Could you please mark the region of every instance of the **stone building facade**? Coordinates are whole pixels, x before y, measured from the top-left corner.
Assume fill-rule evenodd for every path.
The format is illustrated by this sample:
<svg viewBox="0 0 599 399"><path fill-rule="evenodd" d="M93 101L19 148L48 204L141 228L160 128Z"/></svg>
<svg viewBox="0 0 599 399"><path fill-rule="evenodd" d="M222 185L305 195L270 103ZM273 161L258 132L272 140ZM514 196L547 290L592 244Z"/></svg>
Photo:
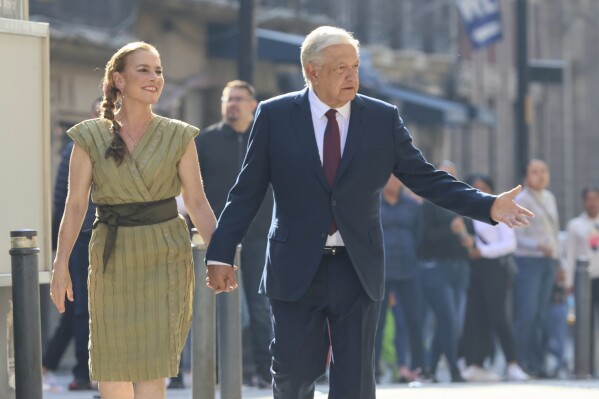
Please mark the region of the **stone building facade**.
<svg viewBox="0 0 599 399"><path fill-rule="evenodd" d="M338 25L354 32L363 45L365 70L363 77L365 93L393 102L399 106L414 137L428 159L434 162L447 158L457 162L461 176L472 171L487 172L496 180L498 189L506 189L516 184L515 139L516 63L515 0L501 0L503 40L477 52L471 49L453 0L260 0L256 9L256 23L259 28L302 36L322 24ZM65 126L89 116L89 104L100 92L98 85L103 64L115 48L129 41L141 39L155 44L161 52L168 83L158 108L161 113L184 119L199 126L205 126L218 119L220 90L225 82L236 77L235 57L214 56L210 48L219 37L235 31L239 0L108 0L101 2L77 0L30 0L31 19L50 21L52 29L52 113L56 153L60 147ZM584 182L598 180L599 158L592 153L599 143L596 127L599 77L596 73L599 56L597 48L599 2L586 0L529 0L528 40L530 59L554 59L563 61L563 80L557 84L531 82L530 158L542 158L549 163L553 176L551 188L557 195L563 222L580 211L579 193ZM262 99L303 85L298 62L277 62L259 57L254 83ZM455 106L462 107L467 116L459 120L416 118L409 112L411 98L405 99L404 91L424 94L416 99L420 108L443 112Z"/></svg>

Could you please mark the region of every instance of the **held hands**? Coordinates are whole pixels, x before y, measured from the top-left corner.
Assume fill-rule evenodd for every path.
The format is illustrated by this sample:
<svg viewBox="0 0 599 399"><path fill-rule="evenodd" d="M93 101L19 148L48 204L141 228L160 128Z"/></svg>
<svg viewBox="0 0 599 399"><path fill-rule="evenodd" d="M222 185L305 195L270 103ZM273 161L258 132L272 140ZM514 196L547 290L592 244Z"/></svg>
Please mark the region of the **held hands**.
<svg viewBox="0 0 599 399"><path fill-rule="evenodd" d="M50 296L54 304L60 313L64 313L65 309L65 294L69 301L73 302L74 298L72 284L67 264L59 264L55 262L54 264L51 281L50 292Z"/></svg>
<svg viewBox="0 0 599 399"><path fill-rule="evenodd" d="M519 185L508 192L501 193L495 200L491 208L491 218L497 222L502 222L511 228L518 227L528 226L529 224L528 218L536 216L532 212L516 203L514 199L520 192L523 186Z"/></svg>
<svg viewBox="0 0 599 399"><path fill-rule="evenodd" d="M214 290L216 295L222 292L230 292L238 288L238 286L235 275L235 270L238 268L225 265L212 264L207 266L206 286Z"/></svg>

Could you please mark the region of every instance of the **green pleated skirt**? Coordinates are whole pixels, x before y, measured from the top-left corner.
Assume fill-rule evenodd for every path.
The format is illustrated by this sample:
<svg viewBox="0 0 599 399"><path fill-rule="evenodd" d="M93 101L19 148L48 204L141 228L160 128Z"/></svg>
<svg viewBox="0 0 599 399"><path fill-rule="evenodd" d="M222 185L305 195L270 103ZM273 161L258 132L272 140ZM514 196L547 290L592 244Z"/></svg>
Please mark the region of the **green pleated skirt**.
<svg viewBox="0 0 599 399"><path fill-rule="evenodd" d="M189 235L185 221L180 217L155 225L118 228L116 247L104 271L102 257L107 228L102 223L94 230L90 243L90 266L88 274L90 326L89 352L90 376L93 381L144 381L178 375L181 354L191 322L194 280L193 263Z"/></svg>

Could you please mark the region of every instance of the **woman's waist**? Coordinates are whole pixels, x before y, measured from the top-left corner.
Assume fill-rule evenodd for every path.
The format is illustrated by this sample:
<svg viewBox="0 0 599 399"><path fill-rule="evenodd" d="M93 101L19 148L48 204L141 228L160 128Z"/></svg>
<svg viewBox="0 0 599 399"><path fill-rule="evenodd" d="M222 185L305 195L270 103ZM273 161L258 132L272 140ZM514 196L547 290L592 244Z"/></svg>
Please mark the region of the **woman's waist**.
<svg viewBox="0 0 599 399"><path fill-rule="evenodd" d="M126 203L120 204L97 204L96 219L94 223L94 229L99 224L105 224L112 227L130 227L157 224L176 218L178 214L176 199L172 197L155 201Z"/></svg>
<svg viewBox="0 0 599 399"><path fill-rule="evenodd" d="M172 218L154 223L141 224L129 225L118 225L118 231L124 233L130 231L132 232L140 230L156 229L161 230L172 227L180 228L182 226L187 229L187 223L185 219L181 214L176 214ZM97 231L100 232L111 227L107 224L103 223L97 223L96 227L90 231L92 235Z"/></svg>

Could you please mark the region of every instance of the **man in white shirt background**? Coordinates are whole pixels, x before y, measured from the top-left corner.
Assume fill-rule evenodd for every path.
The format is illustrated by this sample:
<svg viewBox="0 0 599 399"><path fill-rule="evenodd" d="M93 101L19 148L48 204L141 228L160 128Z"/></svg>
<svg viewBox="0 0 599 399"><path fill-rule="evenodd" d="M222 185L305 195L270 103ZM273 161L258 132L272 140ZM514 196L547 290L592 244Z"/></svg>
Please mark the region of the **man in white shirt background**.
<svg viewBox="0 0 599 399"><path fill-rule="evenodd" d="M567 225L566 270L567 268L566 279L567 285L571 291L573 289L576 260L581 257L589 260L589 271L591 279L591 307L591 326L593 334L591 341L591 371L593 375L597 376L599 369L599 355L596 346L598 331L594 324L599 324L599 202L599 185L593 185L589 184L583 190L582 195L584 211L578 216L570 220Z"/></svg>

